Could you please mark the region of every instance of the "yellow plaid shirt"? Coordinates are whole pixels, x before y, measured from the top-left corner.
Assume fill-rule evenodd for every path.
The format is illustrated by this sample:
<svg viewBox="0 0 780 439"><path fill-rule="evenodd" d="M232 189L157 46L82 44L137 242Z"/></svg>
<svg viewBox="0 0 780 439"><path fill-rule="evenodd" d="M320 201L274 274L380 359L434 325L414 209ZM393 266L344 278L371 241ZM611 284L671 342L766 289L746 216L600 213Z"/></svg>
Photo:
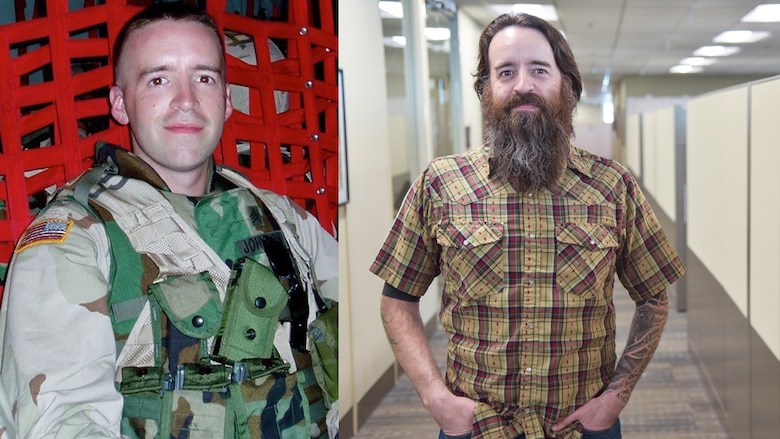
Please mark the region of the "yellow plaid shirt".
<svg viewBox="0 0 780 439"><path fill-rule="evenodd" d="M553 191L519 194L510 185L489 176L488 154L484 147L468 153L435 159L413 184L371 269L394 288L414 296L422 296L435 276L442 275L444 286L440 320L449 337L446 383L454 393L477 400L474 438L513 438L524 432L527 439L578 438L581 434L570 428L555 434L550 426L598 394L612 378L615 365L615 311L612 299L615 272L635 301L646 300L659 293L684 274L684 268L631 174L620 164L572 147L566 169Z"/></svg>

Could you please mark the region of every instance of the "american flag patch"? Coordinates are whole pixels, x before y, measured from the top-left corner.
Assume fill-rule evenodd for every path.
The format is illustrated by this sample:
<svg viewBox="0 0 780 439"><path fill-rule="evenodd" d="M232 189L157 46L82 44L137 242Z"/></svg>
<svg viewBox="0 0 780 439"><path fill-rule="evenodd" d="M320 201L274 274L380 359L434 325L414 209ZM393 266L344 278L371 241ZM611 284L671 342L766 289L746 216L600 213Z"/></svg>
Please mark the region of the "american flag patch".
<svg viewBox="0 0 780 439"><path fill-rule="evenodd" d="M62 243L67 236L74 221L68 221L57 219L47 219L32 225L27 229L21 237L15 252L15 254L29 247L40 244L49 243Z"/></svg>

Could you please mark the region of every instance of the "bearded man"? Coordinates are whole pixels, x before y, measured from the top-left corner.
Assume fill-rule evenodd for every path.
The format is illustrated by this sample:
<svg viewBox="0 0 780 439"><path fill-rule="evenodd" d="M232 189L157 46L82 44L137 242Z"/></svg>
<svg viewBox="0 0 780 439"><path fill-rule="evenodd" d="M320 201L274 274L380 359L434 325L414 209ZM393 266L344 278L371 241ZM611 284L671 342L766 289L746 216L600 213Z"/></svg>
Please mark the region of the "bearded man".
<svg viewBox="0 0 780 439"><path fill-rule="evenodd" d="M433 160L409 190L386 240L370 270L385 281L380 313L396 358L414 384L424 405L441 428L439 438L621 438L619 416L659 343L668 314L667 287L682 276L685 270L633 177L622 165L571 146L574 113L582 91L582 80L570 47L557 29L535 16L506 14L487 25L480 38L478 66L474 86L481 100L484 119L484 145L477 150ZM449 337L445 379L440 375L430 350L419 310L419 299L439 274L443 281L440 320ZM618 362L615 347L615 309L612 298L615 273L637 304L626 347Z"/></svg>

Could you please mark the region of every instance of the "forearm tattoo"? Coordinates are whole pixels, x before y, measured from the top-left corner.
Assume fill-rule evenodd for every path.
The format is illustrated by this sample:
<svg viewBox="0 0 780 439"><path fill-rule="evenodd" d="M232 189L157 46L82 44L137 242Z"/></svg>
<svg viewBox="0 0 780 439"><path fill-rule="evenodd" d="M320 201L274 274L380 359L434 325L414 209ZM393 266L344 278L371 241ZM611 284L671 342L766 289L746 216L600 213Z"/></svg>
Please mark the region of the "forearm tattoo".
<svg viewBox="0 0 780 439"><path fill-rule="evenodd" d="M633 389L647 366L660 342L661 336L667 319L669 307L669 298L665 292L651 299L638 303L634 315L629 332L626 347L618 363L613 377L606 390L615 392L622 401L627 402Z"/></svg>
<svg viewBox="0 0 780 439"><path fill-rule="evenodd" d="M392 336L390 333L390 328L388 328L388 323L384 315L381 315L382 322L390 345L397 345L398 343Z"/></svg>

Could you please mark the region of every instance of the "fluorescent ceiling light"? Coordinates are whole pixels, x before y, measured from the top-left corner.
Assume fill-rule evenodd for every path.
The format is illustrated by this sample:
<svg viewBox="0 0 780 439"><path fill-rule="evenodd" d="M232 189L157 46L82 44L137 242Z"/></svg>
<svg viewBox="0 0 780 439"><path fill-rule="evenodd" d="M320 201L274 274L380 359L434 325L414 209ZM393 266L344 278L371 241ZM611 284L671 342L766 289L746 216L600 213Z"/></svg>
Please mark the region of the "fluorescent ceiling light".
<svg viewBox="0 0 780 439"><path fill-rule="evenodd" d="M719 43L729 43L733 44L744 43L754 43L769 37L771 32L764 31L734 30L736 31L727 31L723 32L714 38L712 42Z"/></svg>
<svg viewBox="0 0 780 439"><path fill-rule="evenodd" d="M741 50L739 47L730 46L702 46L694 51L693 55L696 56L710 57L717 56L728 56L737 53Z"/></svg>
<svg viewBox="0 0 780 439"><path fill-rule="evenodd" d="M780 4L765 4L761 5L758 5L741 19L742 22L780 22Z"/></svg>
<svg viewBox="0 0 780 439"><path fill-rule="evenodd" d="M671 73L681 74L685 74L698 73L703 71L703 67L699 66L686 65L682 64L675 66L671 67L669 71Z"/></svg>
<svg viewBox="0 0 780 439"><path fill-rule="evenodd" d="M445 27L426 27L424 30L424 34L427 40L436 41L446 41L450 39L450 29Z"/></svg>
<svg viewBox="0 0 780 439"><path fill-rule="evenodd" d="M708 66L713 64L717 62L717 60L713 58L697 57L691 57L683 59L678 63L682 65L699 66Z"/></svg>
<svg viewBox="0 0 780 439"><path fill-rule="evenodd" d="M399 1L379 1L379 9L384 14L381 14L383 18L403 18L403 4Z"/></svg>
<svg viewBox="0 0 780 439"><path fill-rule="evenodd" d="M557 12L554 5L530 4L491 4L490 7L499 14L512 13L524 13L536 16L548 21L557 21L559 20Z"/></svg>

